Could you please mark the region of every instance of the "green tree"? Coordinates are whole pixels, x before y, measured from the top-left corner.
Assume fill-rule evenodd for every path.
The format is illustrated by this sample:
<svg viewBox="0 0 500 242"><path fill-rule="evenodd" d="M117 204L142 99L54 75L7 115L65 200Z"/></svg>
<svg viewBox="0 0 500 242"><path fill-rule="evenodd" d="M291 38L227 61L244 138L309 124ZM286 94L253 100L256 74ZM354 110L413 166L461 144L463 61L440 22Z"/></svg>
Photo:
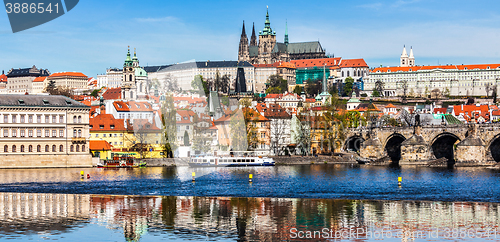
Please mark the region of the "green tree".
<svg viewBox="0 0 500 242"><path fill-rule="evenodd" d="M177 147L176 142L175 144L177 134L176 115L176 110L174 106L172 94L166 94L166 100L162 103L161 112L162 131L163 139L163 147L164 157L173 158L173 154Z"/></svg>
<svg viewBox="0 0 500 242"><path fill-rule="evenodd" d="M269 76L269 77L267 81L267 86L266 93L283 93L287 91L288 89L288 85L287 80L284 80L280 75L276 74ZM267 89L271 89L273 90L268 92Z"/></svg>
<svg viewBox="0 0 500 242"><path fill-rule="evenodd" d="M267 88L265 92L269 94L269 93L272 94L281 94L282 92L280 88L278 87L271 87Z"/></svg>
<svg viewBox="0 0 500 242"><path fill-rule="evenodd" d="M184 146L189 146L190 144L189 139L189 135L187 131L187 130L184 132L184 136L183 140Z"/></svg>
<svg viewBox="0 0 500 242"><path fill-rule="evenodd" d="M203 76L197 74L191 83L191 86L194 91L199 93L200 95L204 94L207 98L209 94L209 92L208 85L206 81L204 81Z"/></svg>
<svg viewBox="0 0 500 242"><path fill-rule="evenodd" d="M293 93L295 93L299 95L301 94L303 90L302 86L298 85L296 85L293 91Z"/></svg>
<svg viewBox="0 0 500 242"><path fill-rule="evenodd" d="M375 88L378 92L379 97L380 96L383 96L383 92L385 88L384 87L385 85L383 84L385 83L379 80L375 82Z"/></svg>
<svg viewBox="0 0 500 242"><path fill-rule="evenodd" d="M56 89L57 87L55 82L54 80L50 80L48 84L45 89L45 92L50 93L52 95L54 94L52 94Z"/></svg>
<svg viewBox="0 0 500 242"><path fill-rule="evenodd" d="M310 79L308 79L305 88L305 92L310 96L314 96L318 95L321 89L321 84L318 80L314 81Z"/></svg>
<svg viewBox="0 0 500 242"><path fill-rule="evenodd" d="M90 95L91 96L95 97L96 99L98 97L98 93L99 93L101 89L95 89L95 91L94 89Z"/></svg>
<svg viewBox="0 0 500 242"><path fill-rule="evenodd" d="M372 97L380 97L380 93L379 92L375 87L372 91Z"/></svg>
<svg viewBox="0 0 500 242"><path fill-rule="evenodd" d="M343 96L349 96L353 90L354 80L352 77L347 77L344 81Z"/></svg>

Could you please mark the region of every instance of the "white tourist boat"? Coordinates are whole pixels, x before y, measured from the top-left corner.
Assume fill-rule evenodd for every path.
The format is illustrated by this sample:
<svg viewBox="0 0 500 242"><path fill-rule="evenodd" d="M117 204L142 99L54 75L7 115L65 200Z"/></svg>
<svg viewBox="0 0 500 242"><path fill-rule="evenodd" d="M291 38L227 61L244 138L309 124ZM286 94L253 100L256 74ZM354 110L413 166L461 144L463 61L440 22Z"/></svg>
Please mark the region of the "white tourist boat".
<svg viewBox="0 0 500 242"><path fill-rule="evenodd" d="M259 156L250 156L236 155L234 156L209 156L191 157L189 163L188 161L189 166L194 167L238 167L259 166L273 166L276 164L272 158Z"/></svg>

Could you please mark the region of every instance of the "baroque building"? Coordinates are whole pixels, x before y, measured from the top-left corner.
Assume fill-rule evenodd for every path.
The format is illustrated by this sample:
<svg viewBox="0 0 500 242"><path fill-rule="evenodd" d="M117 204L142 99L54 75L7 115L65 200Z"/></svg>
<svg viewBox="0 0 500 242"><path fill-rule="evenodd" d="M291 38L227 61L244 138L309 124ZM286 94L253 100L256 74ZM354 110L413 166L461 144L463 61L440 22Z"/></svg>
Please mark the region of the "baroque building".
<svg viewBox="0 0 500 242"><path fill-rule="evenodd" d="M289 43L288 31L287 24L286 27L284 41L283 43L277 41L276 36L276 32L272 30L268 10L266 14L265 26L263 30L259 32L258 43L255 31L255 26L253 26L251 39L249 44L245 29L245 25L243 21L243 25L242 32L240 40L238 56L238 61L247 61L253 64L271 64L277 62L289 62L290 60L307 59L326 58L325 51L322 47L319 41L293 43Z"/></svg>

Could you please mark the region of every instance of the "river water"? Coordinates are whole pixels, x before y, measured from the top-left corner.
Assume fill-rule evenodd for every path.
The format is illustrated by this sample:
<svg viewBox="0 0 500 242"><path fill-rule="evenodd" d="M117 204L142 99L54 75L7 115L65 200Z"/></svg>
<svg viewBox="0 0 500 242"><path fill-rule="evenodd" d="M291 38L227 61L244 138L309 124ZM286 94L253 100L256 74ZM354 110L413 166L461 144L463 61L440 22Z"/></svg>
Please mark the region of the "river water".
<svg viewBox="0 0 500 242"><path fill-rule="evenodd" d="M194 168L183 167L124 169L83 169L85 176L81 178L79 169L56 169L0 170L0 239L38 240L143 241L177 240L256 241L376 240L405 241L411 240L420 241L452 240L471 241L500 241L500 203L499 171L480 168L465 168L453 169L414 167L393 168L370 166L330 165L303 165L250 168ZM403 178L402 186L398 186L398 176ZM252 183L248 181L249 174L253 175ZM195 182L190 181L195 171Z"/></svg>

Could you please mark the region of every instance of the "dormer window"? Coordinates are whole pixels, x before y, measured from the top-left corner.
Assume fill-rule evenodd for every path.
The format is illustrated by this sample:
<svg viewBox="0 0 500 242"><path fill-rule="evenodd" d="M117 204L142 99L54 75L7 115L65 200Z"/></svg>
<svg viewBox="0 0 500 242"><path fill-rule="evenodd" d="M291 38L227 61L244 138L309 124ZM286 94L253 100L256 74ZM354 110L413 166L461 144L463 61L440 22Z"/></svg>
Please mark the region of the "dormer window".
<svg viewBox="0 0 500 242"><path fill-rule="evenodd" d="M100 129L104 129L104 125L100 125L99 127Z"/></svg>
<svg viewBox="0 0 500 242"><path fill-rule="evenodd" d="M25 105L25 104L24 100L20 99L18 101L20 106L21 105Z"/></svg>
<svg viewBox="0 0 500 242"><path fill-rule="evenodd" d="M71 105L71 101L70 100L66 100L66 104L69 105Z"/></svg>
<svg viewBox="0 0 500 242"><path fill-rule="evenodd" d="M110 125L110 128L113 129L115 128L115 125Z"/></svg>
<svg viewBox="0 0 500 242"><path fill-rule="evenodd" d="M44 99L43 102L44 105L48 105L49 103L49 101Z"/></svg>

